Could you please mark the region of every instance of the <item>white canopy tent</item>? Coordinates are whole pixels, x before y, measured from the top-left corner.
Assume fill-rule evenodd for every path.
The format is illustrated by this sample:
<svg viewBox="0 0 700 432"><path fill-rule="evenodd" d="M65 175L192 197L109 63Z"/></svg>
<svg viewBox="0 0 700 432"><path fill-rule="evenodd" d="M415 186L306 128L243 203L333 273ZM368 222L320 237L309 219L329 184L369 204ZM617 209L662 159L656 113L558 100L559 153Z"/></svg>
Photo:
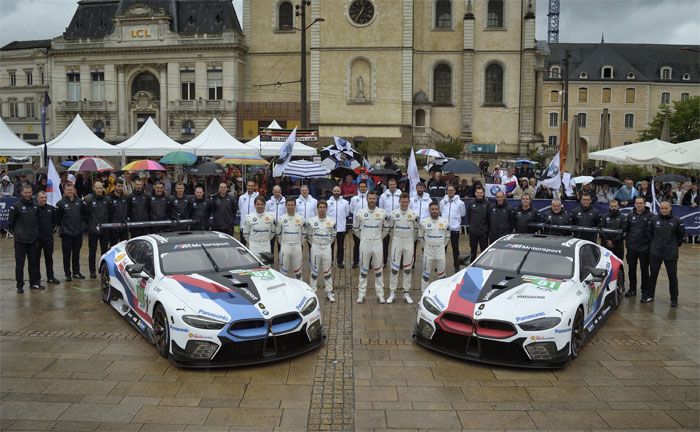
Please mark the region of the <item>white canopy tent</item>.
<svg viewBox="0 0 700 432"><path fill-rule="evenodd" d="M122 151L124 156L163 156L168 153L174 151L187 151L192 149L183 146L170 138L157 126L151 117L150 117L143 126L131 137L116 146Z"/></svg>
<svg viewBox="0 0 700 432"><path fill-rule="evenodd" d="M258 136L244 144L256 150L257 154L263 157L274 157L278 155L285 142L271 141L261 141L259 134ZM305 157L317 156L318 154L314 148L296 141L292 152L292 156ZM267 129L283 129L274 119L267 127Z"/></svg>
<svg viewBox="0 0 700 432"><path fill-rule="evenodd" d="M41 156L42 150L40 146L34 146L25 142L15 135L15 134L4 122L0 117L0 155L14 157Z"/></svg>
<svg viewBox="0 0 700 432"><path fill-rule="evenodd" d="M121 154L121 149L106 142L97 137L94 133L83 121L79 114L74 119L63 132L54 139L47 143L47 151L49 156L76 156L80 155L93 156L117 156Z"/></svg>
<svg viewBox="0 0 700 432"><path fill-rule="evenodd" d="M698 139L677 144L672 144L668 150L658 155L651 163L669 167L685 169L700 169L700 139L699 139Z"/></svg>
<svg viewBox="0 0 700 432"><path fill-rule="evenodd" d="M658 155L670 150L673 144L657 139L651 140L594 152L589 154L588 159L604 161L615 163L632 164L651 164Z"/></svg>
<svg viewBox="0 0 700 432"><path fill-rule="evenodd" d="M194 150L195 154L201 156L218 156L241 155L258 155L258 150L239 141L227 132L215 117L208 126L196 137L190 141L184 144L184 147Z"/></svg>

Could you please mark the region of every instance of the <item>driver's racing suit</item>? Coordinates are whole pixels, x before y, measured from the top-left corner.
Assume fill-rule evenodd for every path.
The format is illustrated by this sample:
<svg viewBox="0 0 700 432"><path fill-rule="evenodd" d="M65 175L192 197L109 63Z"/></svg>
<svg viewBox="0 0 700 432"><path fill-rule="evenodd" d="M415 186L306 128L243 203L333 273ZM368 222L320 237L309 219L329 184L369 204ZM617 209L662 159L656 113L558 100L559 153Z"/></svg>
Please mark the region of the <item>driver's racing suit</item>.
<svg viewBox="0 0 700 432"><path fill-rule="evenodd" d="M246 241L249 250L258 257L264 252L270 253L270 241L274 238L275 232L275 228L274 215L266 212L260 213L255 212L247 215L241 229L243 235Z"/></svg>
<svg viewBox="0 0 700 432"><path fill-rule="evenodd" d="M418 234L418 240L423 244L423 269L421 285L421 289L425 290L429 283L430 279L430 275L433 269L437 269L437 277L441 278L445 277L446 260L445 255L445 249L450 239L449 225L446 219L440 218L434 219L430 217L424 219L420 222Z"/></svg>
<svg viewBox="0 0 700 432"><path fill-rule="evenodd" d="M311 264L311 287L316 291L318 284L318 277L319 273L323 273L324 285L325 290L328 294L333 291L332 266L333 268L332 251L332 245L335 239L336 233L336 223L334 219L328 216L322 219L318 216L314 216L306 222L306 229L307 235L311 244L310 256Z"/></svg>
<svg viewBox="0 0 700 432"><path fill-rule="evenodd" d="M399 272L403 268L403 288L404 292L409 292L411 287L411 280L414 255L414 244L418 222L415 213L410 209L404 211L399 208L391 212L388 223L391 229L392 236L390 253L391 261L390 290L392 293L396 291L398 284Z"/></svg>
<svg viewBox="0 0 700 432"><path fill-rule="evenodd" d="M388 225L385 211L375 206L374 210L366 209L358 210L354 216L353 223L353 231L359 232L360 242L360 264L359 297L364 298L366 294L367 282L368 275L371 264L375 274L375 291L378 297L383 298L384 294L384 286L382 269L383 263L383 244L382 239L388 232Z"/></svg>
<svg viewBox="0 0 700 432"><path fill-rule="evenodd" d="M281 246L279 258L280 267L280 271L289 277L293 274L296 279L300 279L302 275L302 243L304 234L304 218L298 214L290 215L285 213L284 215L278 218L276 230L277 239Z"/></svg>

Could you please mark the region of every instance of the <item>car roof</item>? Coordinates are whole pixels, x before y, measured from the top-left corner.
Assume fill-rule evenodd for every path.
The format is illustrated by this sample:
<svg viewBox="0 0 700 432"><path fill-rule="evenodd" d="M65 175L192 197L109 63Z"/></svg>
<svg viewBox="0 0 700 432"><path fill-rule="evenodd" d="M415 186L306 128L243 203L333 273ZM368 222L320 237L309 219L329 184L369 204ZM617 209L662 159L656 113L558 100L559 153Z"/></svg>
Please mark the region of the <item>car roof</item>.
<svg viewBox="0 0 700 432"><path fill-rule="evenodd" d="M511 244L515 244L529 247L561 250L566 256L574 256L576 245L583 241L577 238L552 235L530 234L514 234L503 237L497 241L497 245L501 247Z"/></svg>
<svg viewBox="0 0 700 432"><path fill-rule="evenodd" d="M153 239L162 244L198 243L215 240L221 240L225 234L214 231L172 231L168 232L164 232L148 235Z"/></svg>

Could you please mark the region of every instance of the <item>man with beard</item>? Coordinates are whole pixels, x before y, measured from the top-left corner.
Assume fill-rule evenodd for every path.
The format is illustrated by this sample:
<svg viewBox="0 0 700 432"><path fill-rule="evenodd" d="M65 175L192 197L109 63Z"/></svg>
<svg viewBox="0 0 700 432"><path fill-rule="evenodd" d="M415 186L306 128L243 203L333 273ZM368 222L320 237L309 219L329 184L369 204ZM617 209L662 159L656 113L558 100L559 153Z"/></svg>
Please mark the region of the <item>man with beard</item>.
<svg viewBox="0 0 700 432"><path fill-rule="evenodd" d="M72 278L81 279L85 279L85 276L80 273L80 252L83 240L83 234L85 230L85 224L84 222L86 213L84 201L76 196L75 187L71 184L64 185L64 196L57 204L57 215L59 223L62 242L63 264L66 280L71 282Z"/></svg>
<svg viewBox="0 0 700 432"><path fill-rule="evenodd" d="M179 220L190 219L192 208L192 201L190 197L185 194L185 186L181 181L175 184L175 194L170 196L168 199L169 215L170 219ZM178 229L189 229L189 226L182 226Z"/></svg>
<svg viewBox="0 0 700 432"><path fill-rule="evenodd" d="M236 200L232 195L228 193L228 188L226 183L220 183L218 193L212 196L211 200L212 230L231 235L234 225L234 218L238 209ZM244 246L246 244L241 231L241 242Z"/></svg>
<svg viewBox="0 0 700 432"><path fill-rule="evenodd" d="M25 261L28 261L28 269L30 281L30 288L35 289L45 289L40 284L40 277L38 257L38 242L39 238L38 223L38 208L34 203L32 199L33 190L31 185L25 184L21 190L21 199L14 203L10 209L8 222L10 230L14 235L15 267L16 291L20 294L24 293L24 267Z"/></svg>
<svg viewBox="0 0 700 432"><path fill-rule="evenodd" d="M557 199L553 199L551 202L550 210L541 215L541 219L545 226L542 231L546 234L565 236L570 235L568 230L557 229L556 227L562 225L571 225L572 220L570 214L565 210L563 208L561 200Z"/></svg>
<svg viewBox="0 0 700 432"><path fill-rule="evenodd" d="M157 181L154 186L154 193L150 198L148 210L149 210L149 219L152 221L158 221L169 220L169 214L170 212L168 198L165 194L165 188L163 182ZM152 233L157 233L163 231L165 227L153 227L151 230Z"/></svg>
<svg viewBox="0 0 700 432"><path fill-rule="evenodd" d="M619 230L619 233L609 233L602 231L600 235L601 239L601 245L605 247L616 255L619 259L624 261L624 245L623 234L626 223L626 218L619 210L619 203L616 199L612 199L609 203L609 213L601 219L600 227L604 229L610 229Z"/></svg>
<svg viewBox="0 0 700 432"><path fill-rule="evenodd" d="M37 193L38 212L37 216L39 237L37 255L37 266L39 266L42 252L44 256L47 279L47 283L56 284L61 283L54 277L53 261L54 239L53 234L53 230L57 223L57 209L53 206L47 203L47 193L42 191Z"/></svg>
<svg viewBox="0 0 700 432"><path fill-rule="evenodd" d="M116 181L114 190L110 195L110 223L125 223L128 221L129 211L129 201L124 192L124 183L121 179ZM110 246L113 246L118 243L129 238L126 226L122 228L118 228L110 230Z"/></svg>
<svg viewBox="0 0 700 432"><path fill-rule="evenodd" d="M484 197L486 195L482 187L475 189L475 199L469 207L467 212L469 227L468 231L470 244L470 262L474 262L478 254L478 247L482 253L488 245L489 222L490 204Z"/></svg>
<svg viewBox="0 0 700 432"><path fill-rule="evenodd" d="M242 229L243 224L249 214L255 212L255 200L258 196L257 187L257 183L253 180L248 180L246 184L247 189L246 193L240 195L238 199L238 208L240 215L240 240L243 245L247 245ZM221 194L221 187L219 191Z"/></svg>
<svg viewBox="0 0 700 432"><path fill-rule="evenodd" d="M580 201L581 205L575 209L572 214L572 223L577 226L581 227L596 228L599 226L601 217L600 212L592 206L592 199L590 195L583 194ZM597 232L581 231L574 234L578 238L590 241L595 242L597 238Z"/></svg>
<svg viewBox="0 0 700 432"><path fill-rule="evenodd" d="M390 293L386 303L393 303L395 299L395 293L398 287L399 272L403 272L403 297L406 303L411 304L413 303L410 293L412 278L412 270L414 263L414 251L418 222L417 217L413 211L409 207L410 198L408 193L402 193L400 200L400 207L389 214L389 227L391 231L391 260Z"/></svg>
<svg viewBox="0 0 700 432"><path fill-rule="evenodd" d="M401 194L401 190L397 189L397 184L396 179L392 178L388 180L388 189L382 193L379 199L379 207L383 209L387 215L399 208L399 201ZM383 250L384 260L383 265L386 266L388 258L389 236L386 236L383 241Z"/></svg>
<svg viewBox="0 0 700 432"><path fill-rule="evenodd" d="M368 186L366 182L362 181L358 186L359 191L357 195L351 198L350 205L350 210L354 220L355 215L358 210L363 210L367 208L367 204ZM355 269L359 267L360 247L361 242L360 238L360 234L353 229L353 259L352 268Z"/></svg>
<svg viewBox="0 0 700 432"><path fill-rule="evenodd" d="M270 253L270 241L274 238L275 232L275 223L273 214L265 212L265 199L261 196L257 196L254 203L255 212L248 214L241 226L242 233L247 242L247 246L252 253L259 257L261 253L265 252Z"/></svg>
<svg viewBox="0 0 700 432"><path fill-rule="evenodd" d="M326 201L322 200L317 203L317 215L306 222L307 235L311 244L310 256L311 266L310 273L311 277L310 284L311 288L315 291L318 285L318 276L323 273L324 285L326 297L329 302L334 302L332 268L333 266L331 246L335 238L336 229L334 219L327 215L327 206Z"/></svg>
<svg viewBox="0 0 700 432"><path fill-rule="evenodd" d="M103 223L108 223L110 219L110 208L111 206L109 198L105 196L104 188L102 183L98 181L93 184L93 193L87 197L85 201L88 235L88 260L90 275L91 278L96 278L96 259L97 245L99 241L101 255L107 252L109 244L109 230L101 230L99 226Z"/></svg>
<svg viewBox="0 0 700 432"><path fill-rule="evenodd" d="M350 208L349 204L341 195L341 189L339 186L335 186L332 191L333 195L327 202L328 210L328 214L336 223L336 234L335 249L337 265L339 269L344 269L344 248L345 236L347 228L347 219L350 214Z"/></svg>
<svg viewBox="0 0 700 432"><path fill-rule="evenodd" d="M275 185L272 189L272 196L267 200L266 205L265 211L269 213L274 215L275 223L277 223L281 217L285 215L286 209L286 202L284 196L282 196L282 190L280 185ZM274 239L271 242L271 251L274 255ZM279 246L278 249L279 252Z"/></svg>
<svg viewBox="0 0 700 432"><path fill-rule="evenodd" d="M531 227L530 224L539 223L539 213L531 205L531 195L528 193L524 193L521 197L521 203L515 211L515 233L535 233L538 228Z"/></svg>
<svg viewBox="0 0 700 432"><path fill-rule="evenodd" d="M130 222L145 222L149 220L149 206L151 195L144 192L144 184L142 178L137 178L133 183L133 187L134 189L128 200L129 206L129 218ZM142 227L144 228L130 228L130 234L132 238L148 234L148 228Z"/></svg>
<svg viewBox="0 0 700 432"><path fill-rule="evenodd" d="M280 266L280 271L287 276L301 279L302 275L302 244L305 233L305 222L302 216L296 213L296 200L291 196L286 199L286 214L279 218L276 225L276 236L280 246L279 262Z"/></svg>
<svg viewBox="0 0 700 432"><path fill-rule="evenodd" d="M191 218L198 222L192 226L191 229L196 230L209 230L209 222L211 206L210 200L205 195L203 186L199 185L194 190L194 199L192 200L191 211Z"/></svg>
<svg viewBox="0 0 700 432"><path fill-rule="evenodd" d="M640 288L643 294L648 292L649 276L649 247L650 243L649 232L649 225L654 215L646 206L646 201L644 197L638 196L634 198L634 210L627 216L625 227L625 234L626 238L629 287L625 297L632 297L636 295L637 281L637 264L639 264L641 283Z"/></svg>
<svg viewBox="0 0 700 432"><path fill-rule="evenodd" d="M679 249L685 236L685 231L683 222L672 214L672 205L670 201L662 201L659 207L659 214L653 217L649 225L650 249L650 280L648 292L643 292L641 303L648 303L654 301L656 285L662 262L664 264L668 276L671 307L676 308L678 304L678 290L677 263L679 255Z"/></svg>
<svg viewBox="0 0 700 432"><path fill-rule="evenodd" d="M438 279L445 277L446 273L446 263L445 250L450 238L448 221L440 216L439 204L434 202L430 206L430 217L422 220L419 225L418 238L423 247L423 262L421 288L423 292L429 284L431 272L436 269Z"/></svg>
<svg viewBox="0 0 700 432"><path fill-rule="evenodd" d="M379 303L385 303L384 294L384 284L382 271L383 257L383 239L388 232L387 225L387 216L383 209L377 207L377 192L369 192L367 196L367 208L358 210L354 216L353 225L353 231L358 233L360 237L360 267L359 290L357 303L363 303L365 298L368 281L368 277L370 269L374 270L375 278L375 291Z"/></svg>
<svg viewBox="0 0 700 432"><path fill-rule="evenodd" d="M515 222L515 212L508 204L502 191L496 192L496 204L491 206L489 217L489 235L490 243L494 242L501 237L512 232Z"/></svg>
<svg viewBox="0 0 700 432"><path fill-rule="evenodd" d="M447 187L447 195L441 200L439 204L441 212L441 216L448 221L450 233L450 240L452 251L454 268L455 272L459 271L459 240L461 229L462 219L466 214L466 209L463 201L456 193L455 187L451 185Z"/></svg>

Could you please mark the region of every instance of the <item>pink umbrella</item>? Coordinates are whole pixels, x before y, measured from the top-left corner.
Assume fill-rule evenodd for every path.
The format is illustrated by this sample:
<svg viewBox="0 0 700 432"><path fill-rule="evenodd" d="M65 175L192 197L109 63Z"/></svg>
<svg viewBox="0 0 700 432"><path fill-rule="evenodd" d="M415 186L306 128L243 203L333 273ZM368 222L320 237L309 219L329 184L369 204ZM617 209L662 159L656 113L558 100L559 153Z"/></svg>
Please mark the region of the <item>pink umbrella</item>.
<svg viewBox="0 0 700 432"><path fill-rule="evenodd" d="M162 165L157 162L152 160L145 159L143 160L137 160L130 163L122 167L122 171L167 171Z"/></svg>
<svg viewBox="0 0 700 432"><path fill-rule="evenodd" d="M96 157L83 157L71 165L68 171L77 172L93 172L114 171L115 167L111 163L104 159Z"/></svg>

